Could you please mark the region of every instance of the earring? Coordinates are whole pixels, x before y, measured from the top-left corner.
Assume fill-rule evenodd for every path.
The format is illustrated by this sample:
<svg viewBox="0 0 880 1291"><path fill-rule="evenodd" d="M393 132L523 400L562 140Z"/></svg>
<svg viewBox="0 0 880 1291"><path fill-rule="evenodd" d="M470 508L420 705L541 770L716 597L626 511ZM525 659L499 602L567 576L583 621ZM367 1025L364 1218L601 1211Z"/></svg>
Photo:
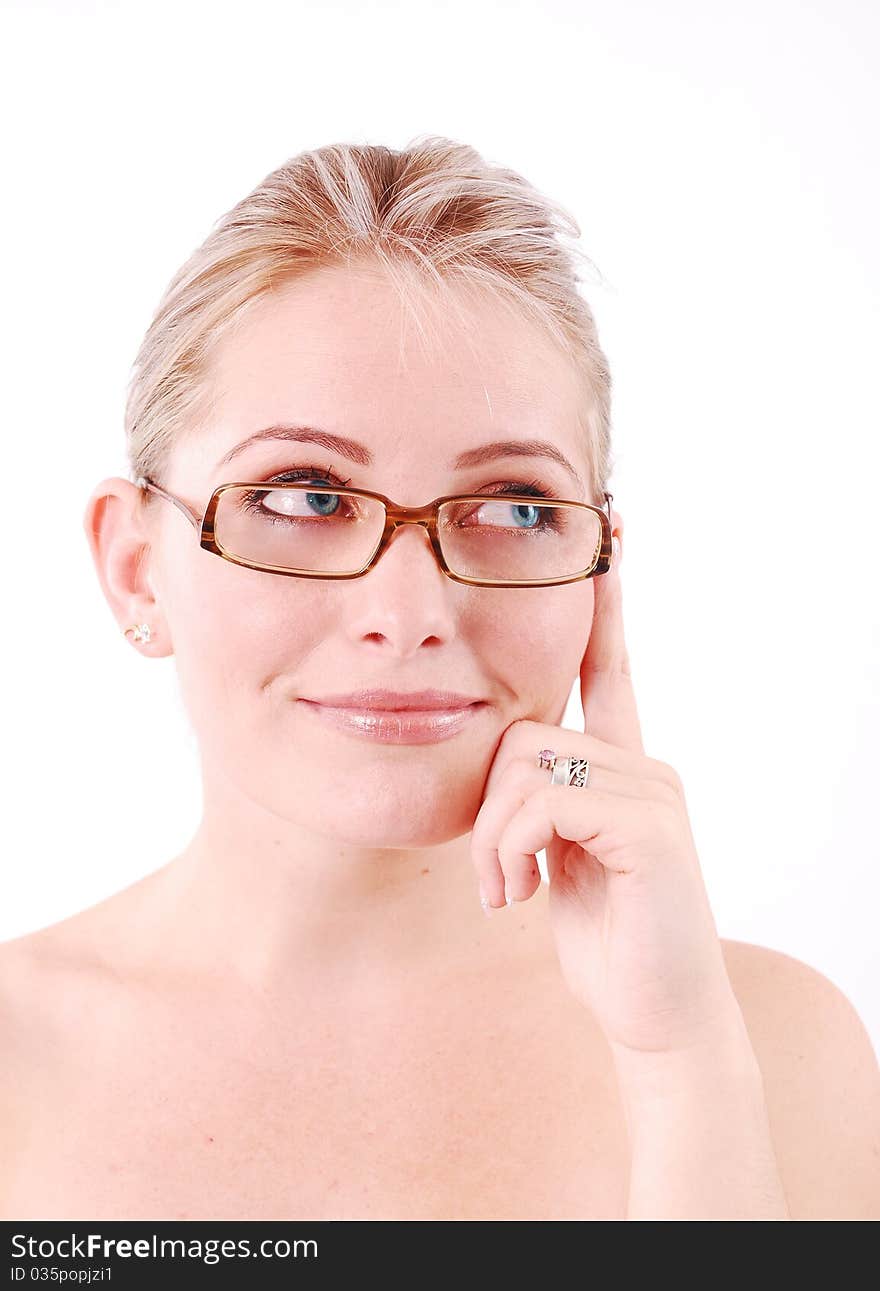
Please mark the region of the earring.
<svg viewBox="0 0 880 1291"><path fill-rule="evenodd" d="M132 640L136 642L141 641L149 643L151 639L151 627L147 624L141 624L139 625L131 625L124 630L124 636L131 632L133 633Z"/></svg>

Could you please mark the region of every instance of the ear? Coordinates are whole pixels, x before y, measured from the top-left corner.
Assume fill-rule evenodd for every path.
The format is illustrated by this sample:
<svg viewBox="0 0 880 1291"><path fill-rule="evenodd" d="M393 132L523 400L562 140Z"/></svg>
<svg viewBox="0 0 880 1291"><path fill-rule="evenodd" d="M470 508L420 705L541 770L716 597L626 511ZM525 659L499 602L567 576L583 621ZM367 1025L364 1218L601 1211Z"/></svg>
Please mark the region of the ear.
<svg viewBox="0 0 880 1291"><path fill-rule="evenodd" d="M109 477L96 486L89 498L83 518L83 524L100 584L122 634L128 626L147 622L153 630L153 639L142 646L152 655L160 657L172 654L169 633L158 604L151 578L155 537L151 533L143 511L142 490L123 477Z"/></svg>
<svg viewBox="0 0 880 1291"><path fill-rule="evenodd" d="M618 511L612 506L611 512L612 536L617 538L619 546L618 561L622 560L623 552L623 520Z"/></svg>

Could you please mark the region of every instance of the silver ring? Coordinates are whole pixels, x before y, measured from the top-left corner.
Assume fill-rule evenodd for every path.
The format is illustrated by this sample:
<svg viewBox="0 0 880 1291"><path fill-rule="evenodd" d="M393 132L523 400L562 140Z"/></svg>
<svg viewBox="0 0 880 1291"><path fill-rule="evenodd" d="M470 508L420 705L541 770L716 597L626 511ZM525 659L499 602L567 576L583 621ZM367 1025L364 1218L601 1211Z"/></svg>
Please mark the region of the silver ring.
<svg viewBox="0 0 880 1291"><path fill-rule="evenodd" d="M588 759L575 757L557 757L551 773L550 783L582 788L587 788L590 766Z"/></svg>

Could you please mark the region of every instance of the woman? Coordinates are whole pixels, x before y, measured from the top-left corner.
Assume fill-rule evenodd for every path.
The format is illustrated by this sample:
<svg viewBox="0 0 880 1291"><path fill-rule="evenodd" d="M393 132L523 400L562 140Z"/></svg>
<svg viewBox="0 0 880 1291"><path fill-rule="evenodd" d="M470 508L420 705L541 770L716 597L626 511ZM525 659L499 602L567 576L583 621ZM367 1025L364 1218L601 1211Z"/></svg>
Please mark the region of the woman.
<svg viewBox="0 0 880 1291"><path fill-rule="evenodd" d="M824 976L787 955L717 938L678 774L644 750L623 632L620 571L621 515L610 507L609 372L563 236L578 226L511 171L489 167L472 149L432 137L403 150L335 145L293 158L227 214L171 282L140 349L126 415L133 480L105 479L90 497L84 523L102 588L122 632L145 658L173 656L202 759L202 822L179 856L95 907L2 947L6 1043L2 1215L19 1219L877 1217L878 1068L853 1006ZM587 730L559 728L572 685L579 678ZM549 884L542 882L535 855L545 849Z"/></svg>

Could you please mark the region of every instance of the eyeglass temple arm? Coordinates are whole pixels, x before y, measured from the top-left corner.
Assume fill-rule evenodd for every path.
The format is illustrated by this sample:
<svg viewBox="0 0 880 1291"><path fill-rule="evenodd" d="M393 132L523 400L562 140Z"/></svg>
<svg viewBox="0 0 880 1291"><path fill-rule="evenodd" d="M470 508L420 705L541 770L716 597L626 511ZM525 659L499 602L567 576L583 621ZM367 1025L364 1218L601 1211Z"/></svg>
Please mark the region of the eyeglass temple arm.
<svg viewBox="0 0 880 1291"><path fill-rule="evenodd" d="M136 482L139 486L151 491L169 500L179 509L197 530L201 527L202 519L181 500L154 483L145 477L140 477Z"/></svg>

